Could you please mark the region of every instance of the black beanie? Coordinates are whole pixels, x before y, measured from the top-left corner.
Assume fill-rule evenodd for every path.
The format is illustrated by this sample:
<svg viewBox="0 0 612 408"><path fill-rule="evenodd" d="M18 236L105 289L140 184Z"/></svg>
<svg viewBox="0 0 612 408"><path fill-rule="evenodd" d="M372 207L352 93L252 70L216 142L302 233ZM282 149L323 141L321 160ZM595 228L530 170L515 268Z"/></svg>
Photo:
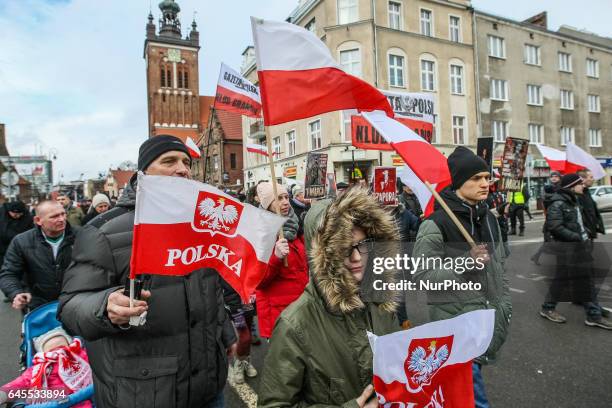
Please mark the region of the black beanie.
<svg viewBox="0 0 612 408"><path fill-rule="evenodd" d="M23 202L19 201L14 201L16 202L12 202L6 203L6 207L8 211L19 213L25 213L27 210L26 206Z"/></svg>
<svg viewBox="0 0 612 408"><path fill-rule="evenodd" d="M455 190L459 189L463 184L473 176L481 172L490 172L489 165L480 157L475 154L469 149L459 145L448 158L447 161L452 181L452 188Z"/></svg>
<svg viewBox="0 0 612 408"><path fill-rule="evenodd" d="M560 185L562 189L570 189L576 185L582 182L582 178L577 174L575 173L571 173L563 176L561 179Z"/></svg>
<svg viewBox="0 0 612 408"><path fill-rule="evenodd" d="M169 135L159 135L151 137L142 144L139 149L138 162L138 170L143 171L159 156L169 151L180 151L185 153L191 158L189 151L184 143L177 137Z"/></svg>

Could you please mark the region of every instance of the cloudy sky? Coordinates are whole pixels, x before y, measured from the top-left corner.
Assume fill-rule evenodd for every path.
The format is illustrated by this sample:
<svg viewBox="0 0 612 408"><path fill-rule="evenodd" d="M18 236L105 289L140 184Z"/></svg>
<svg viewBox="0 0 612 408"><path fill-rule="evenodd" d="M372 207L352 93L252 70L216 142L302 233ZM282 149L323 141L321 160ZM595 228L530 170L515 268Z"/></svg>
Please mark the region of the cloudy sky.
<svg viewBox="0 0 612 408"><path fill-rule="evenodd" d="M142 56L146 19L151 2L156 21L159 15L158 0L0 0L0 123L6 123L9 153L17 155L57 152L54 176L63 175L63 181L78 179L83 172L85 178L96 177L98 173L127 160L136 161L138 145L146 138L147 126L145 68ZM200 64L200 94L213 94L221 60L238 69L241 63L241 53L251 41L249 15L273 19L285 19L298 0L239 0L232 2L212 0L179 0L184 31L189 25L195 12L201 39ZM574 0L519 0L507 1L473 0L473 5L481 10L516 19L524 19L543 10L549 11L549 29L565 24L612 37L609 18L612 6L609 0L583 0L577 8Z"/></svg>

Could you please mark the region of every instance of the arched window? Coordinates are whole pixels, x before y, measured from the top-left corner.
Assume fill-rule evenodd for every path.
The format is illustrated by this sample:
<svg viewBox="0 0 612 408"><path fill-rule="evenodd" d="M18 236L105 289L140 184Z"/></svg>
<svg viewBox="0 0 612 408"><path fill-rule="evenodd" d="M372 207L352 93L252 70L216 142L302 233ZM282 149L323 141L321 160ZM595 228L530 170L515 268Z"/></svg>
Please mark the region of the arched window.
<svg viewBox="0 0 612 408"><path fill-rule="evenodd" d="M421 90L435 92L437 89L437 84L436 59L434 55L425 53L419 57L420 64L421 78Z"/></svg>
<svg viewBox="0 0 612 408"><path fill-rule="evenodd" d="M160 70L160 77L161 87L166 87L166 72L165 67L162 66Z"/></svg>
<svg viewBox="0 0 612 408"><path fill-rule="evenodd" d="M187 69L186 71L185 69L184 74L183 80L184 84L184 88L189 88L188 73Z"/></svg>
<svg viewBox="0 0 612 408"><path fill-rule="evenodd" d="M350 74L358 77L362 77L361 49L361 45L355 41L347 41L338 46L339 60L340 64L344 71Z"/></svg>
<svg viewBox="0 0 612 408"><path fill-rule="evenodd" d="M179 68L178 73L178 88L183 88L183 73L182 69Z"/></svg>
<svg viewBox="0 0 612 408"><path fill-rule="evenodd" d="M387 53L388 73L388 79L389 87L395 87L406 88L407 86L406 80L407 76L407 58L405 52L399 48L390 48Z"/></svg>
<svg viewBox="0 0 612 408"><path fill-rule="evenodd" d="M465 95L465 70L463 61L457 58L451 58L449 62L450 84L451 94L458 95Z"/></svg>

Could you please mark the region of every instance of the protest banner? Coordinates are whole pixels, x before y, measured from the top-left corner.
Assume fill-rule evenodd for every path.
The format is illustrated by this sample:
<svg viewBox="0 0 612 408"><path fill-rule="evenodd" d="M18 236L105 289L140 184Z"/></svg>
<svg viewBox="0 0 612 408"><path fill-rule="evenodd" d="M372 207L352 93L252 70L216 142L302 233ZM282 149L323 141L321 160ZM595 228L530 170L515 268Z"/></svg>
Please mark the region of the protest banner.
<svg viewBox="0 0 612 408"><path fill-rule="evenodd" d="M477 156L483 158L488 165L491 173L492 173L493 163L493 137L481 137L477 139Z"/></svg>
<svg viewBox="0 0 612 408"><path fill-rule="evenodd" d="M397 205L398 201L397 197L396 182L396 167L374 167L374 175L373 194L382 205Z"/></svg>
<svg viewBox="0 0 612 408"><path fill-rule="evenodd" d="M326 197L326 185L327 163L328 157L327 153L315 153L312 152L308 153L305 177L305 182L304 186L305 198L310 199L318 199Z"/></svg>
<svg viewBox="0 0 612 408"><path fill-rule="evenodd" d="M507 137L502 158L501 177L501 191L521 191L527 155L529 144L529 140L511 137Z"/></svg>
<svg viewBox="0 0 612 408"><path fill-rule="evenodd" d="M224 110L251 117L257 118L261 116L261 99L259 93L259 88L235 71L226 65L222 63L218 80L214 107L218 110Z"/></svg>

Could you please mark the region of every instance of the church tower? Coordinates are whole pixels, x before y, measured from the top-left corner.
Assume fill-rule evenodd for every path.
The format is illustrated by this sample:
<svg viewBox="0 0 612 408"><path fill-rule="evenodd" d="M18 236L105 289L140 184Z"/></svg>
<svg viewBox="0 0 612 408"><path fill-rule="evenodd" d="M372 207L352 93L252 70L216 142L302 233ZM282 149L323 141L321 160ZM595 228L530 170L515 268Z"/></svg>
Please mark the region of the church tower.
<svg viewBox="0 0 612 408"><path fill-rule="evenodd" d="M149 137L161 134L169 134L177 136L184 140L189 136L196 140L198 134L202 131L200 121L199 95L198 57L199 47L199 34L195 20L191 23L191 29L184 39L182 36L181 23L179 19L180 7L174 0L164 0L158 5L162 15L159 21L159 32L156 32L153 15L149 13L144 46L144 58L146 62Z"/></svg>

